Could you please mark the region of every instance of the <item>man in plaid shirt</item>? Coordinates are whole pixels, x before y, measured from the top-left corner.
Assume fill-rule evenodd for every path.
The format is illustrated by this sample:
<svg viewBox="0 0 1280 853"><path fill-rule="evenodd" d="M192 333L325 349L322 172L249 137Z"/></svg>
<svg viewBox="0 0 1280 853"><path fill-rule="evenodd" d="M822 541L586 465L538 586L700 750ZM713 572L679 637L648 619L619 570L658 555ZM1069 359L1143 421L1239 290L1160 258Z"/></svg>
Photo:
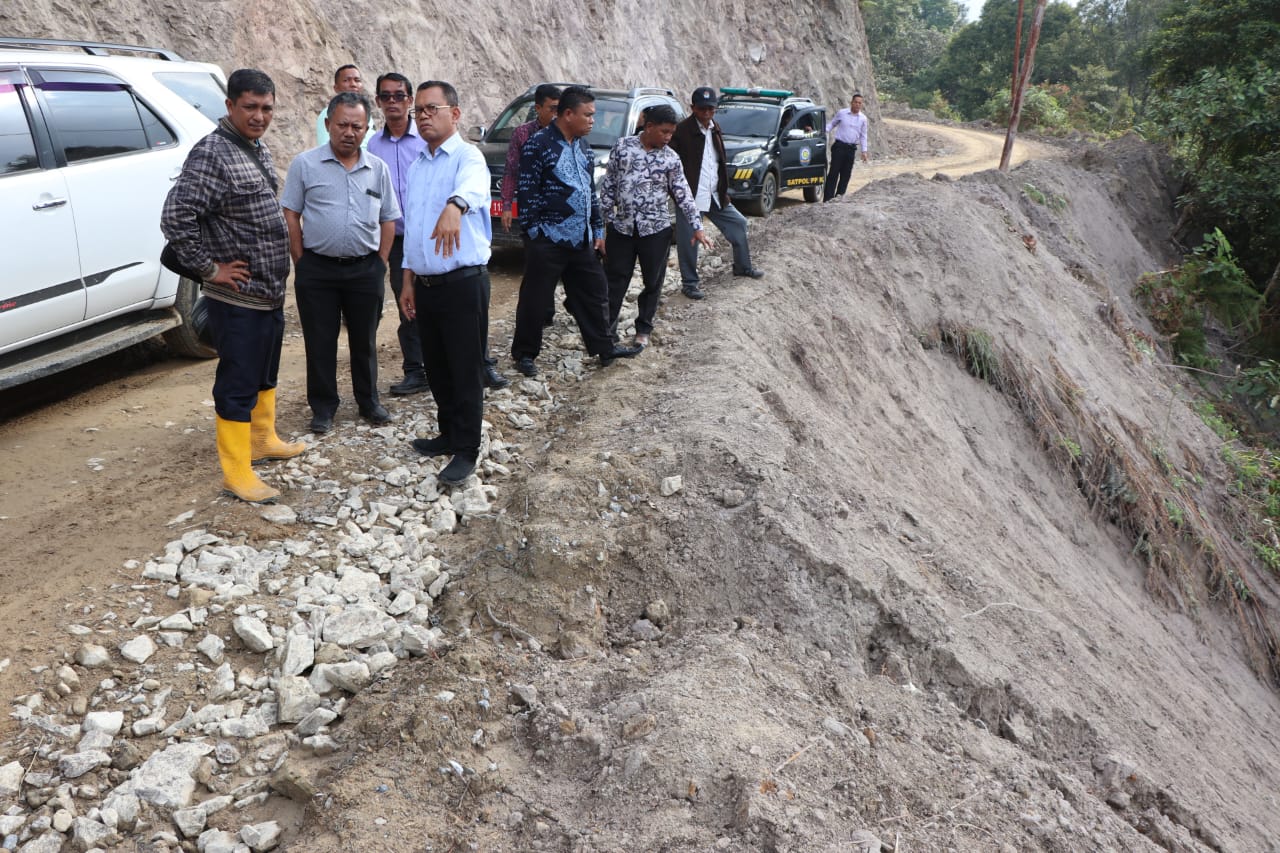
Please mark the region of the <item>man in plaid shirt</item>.
<svg viewBox="0 0 1280 853"><path fill-rule="evenodd" d="M276 384L283 337L285 282L290 266L287 228L277 196L278 183L269 151L260 140L272 121L275 96L274 82L261 71L241 68L228 77L226 113L216 130L194 145L164 205L160 229L184 266L201 272L208 311L208 322L219 357L213 391L216 415L218 454L224 476L223 489L243 500L256 503L274 500L280 492L260 480L251 467L252 460L292 458L306 450L304 443L284 443L275 432Z"/></svg>

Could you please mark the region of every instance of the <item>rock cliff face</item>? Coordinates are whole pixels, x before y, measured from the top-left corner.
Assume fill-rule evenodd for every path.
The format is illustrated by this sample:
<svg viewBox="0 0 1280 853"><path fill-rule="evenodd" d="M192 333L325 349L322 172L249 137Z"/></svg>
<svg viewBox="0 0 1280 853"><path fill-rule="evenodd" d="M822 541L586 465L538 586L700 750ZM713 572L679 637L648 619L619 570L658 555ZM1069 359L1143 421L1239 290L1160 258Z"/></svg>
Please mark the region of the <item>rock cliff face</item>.
<svg viewBox="0 0 1280 853"><path fill-rule="evenodd" d="M880 117L861 12L854 0L786 0L770 4L733 0L639 2L632 0L529 0L523 3L477 2L462 4L428 0L406 0L392 5L331 0L201 0L197 2L118 0L53 0L47 4L21 0L0 6L0 34L94 40L163 46L194 59L216 62L226 70L253 65L272 75L279 89L276 122L268 138L282 163L312 143L313 120L331 92L333 70L348 61L360 65L370 91L377 74L395 69L416 81L431 78L451 80L461 92L464 126L491 121L513 95L541 80L579 80L602 86L662 85L685 97L697 85L753 85L789 88L836 109L855 88L866 94L874 134Z"/></svg>

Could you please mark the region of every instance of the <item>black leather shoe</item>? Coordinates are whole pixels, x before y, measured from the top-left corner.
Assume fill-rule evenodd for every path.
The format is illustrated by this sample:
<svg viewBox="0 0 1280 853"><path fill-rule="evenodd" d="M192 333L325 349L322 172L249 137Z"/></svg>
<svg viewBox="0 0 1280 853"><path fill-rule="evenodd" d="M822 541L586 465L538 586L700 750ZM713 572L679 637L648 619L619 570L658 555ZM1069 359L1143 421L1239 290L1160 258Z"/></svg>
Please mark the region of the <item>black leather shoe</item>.
<svg viewBox="0 0 1280 853"><path fill-rule="evenodd" d="M516 369L522 374L527 377L536 377L538 374L538 369L533 358L526 356L516 360Z"/></svg>
<svg viewBox="0 0 1280 853"><path fill-rule="evenodd" d="M459 454L454 456L448 464L437 475L437 479L442 485L453 486L461 485L475 470L475 461Z"/></svg>
<svg viewBox="0 0 1280 853"><path fill-rule="evenodd" d="M756 268L753 267L740 270L736 268L733 272L733 277L750 277L748 278L758 279L764 276L764 272Z"/></svg>
<svg viewBox="0 0 1280 853"><path fill-rule="evenodd" d="M422 455L430 457L448 455L452 453L451 443L443 436L438 436L431 439L415 439L411 441L411 445L415 451Z"/></svg>
<svg viewBox="0 0 1280 853"><path fill-rule="evenodd" d="M360 416L367 421L375 426L379 426L391 423L394 419L384 406L376 403L372 408L360 411Z"/></svg>
<svg viewBox="0 0 1280 853"><path fill-rule="evenodd" d="M333 425L333 414L317 414L313 415L309 425L309 430L315 434L321 434L326 433L332 429Z"/></svg>
<svg viewBox="0 0 1280 853"><path fill-rule="evenodd" d="M483 379L483 383L486 388L493 389L501 389L506 387L511 383L508 379L498 372L495 366L486 364Z"/></svg>
<svg viewBox="0 0 1280 853"><path fill-rule="evenodd" d="M682 287L682 291L683 295L692 300L702 300L705 296L705 292L696 284L694 285L686 285Z"/></svg>
<svg viewBox="0 0 1280 853"><path fill-rule="evenodd" d="M611 365L616 358L632 358L642 353L643 347L635 346L620 346L616 345L611 351L600 355L599 360L602 367Z"/></svg>
<svg viewBox="0 0 1280 853"><path fill-rule="evenodd" d="M415 371L406 374L402 381L390 386L389 390L392 395L403 396L419 393L429 390L429 385L425 372Z"/></svg>

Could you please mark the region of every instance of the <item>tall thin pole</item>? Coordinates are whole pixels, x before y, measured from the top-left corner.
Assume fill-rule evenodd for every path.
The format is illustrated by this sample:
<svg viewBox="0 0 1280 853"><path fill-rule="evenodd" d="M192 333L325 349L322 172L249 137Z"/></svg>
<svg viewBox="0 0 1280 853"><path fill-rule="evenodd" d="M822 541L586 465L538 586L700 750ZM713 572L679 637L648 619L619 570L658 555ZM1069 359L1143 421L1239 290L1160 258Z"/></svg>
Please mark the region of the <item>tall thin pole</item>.
<svg viewBox="0 0 1280 853"><path fill-rule="evenodd" d="M1014 145L1021 116L1023 97L1034 63L1034 57L1040 34L1047 0L1037 0L1035 12L1027 44L1026 55L1021 64L1021 71L1012 94L1010 112L1010 122L1002 152L999 167L999 171L1008 171Z"/></svg>

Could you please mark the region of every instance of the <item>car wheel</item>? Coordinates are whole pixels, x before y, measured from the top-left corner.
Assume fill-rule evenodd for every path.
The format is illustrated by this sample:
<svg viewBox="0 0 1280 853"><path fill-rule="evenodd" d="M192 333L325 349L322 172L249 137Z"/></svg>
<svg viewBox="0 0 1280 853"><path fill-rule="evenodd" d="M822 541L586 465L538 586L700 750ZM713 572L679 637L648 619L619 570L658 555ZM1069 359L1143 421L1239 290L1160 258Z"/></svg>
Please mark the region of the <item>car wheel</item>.
<svg viewBox="0 0 1280 853"><path fill-rule="evenodd" d="M821 184L814 186L806 186L803 191L804 200L808 203L814 203L820 201L822 197L823 185Z"/></svg>
<svg viewBox="0 0 1280 853"><path fill-rule="evenodd" d="M175 309L182 318L183 324L162 333L167 347L176 355L194 358L212 358L217 355L216 350L200 338L193 317L193 313L199 294L199 284L187 278L180 278L175 304Z"/></svg>
<svg viewBox="0 0 1280 853"><path fill-rule="evenodd" d="M747 207L749 213L762 217L768 216L773 210L776 204L778 192L778 181L776 173L770 169L765 175L763 180L759 199L751 201Z"/></svg>

